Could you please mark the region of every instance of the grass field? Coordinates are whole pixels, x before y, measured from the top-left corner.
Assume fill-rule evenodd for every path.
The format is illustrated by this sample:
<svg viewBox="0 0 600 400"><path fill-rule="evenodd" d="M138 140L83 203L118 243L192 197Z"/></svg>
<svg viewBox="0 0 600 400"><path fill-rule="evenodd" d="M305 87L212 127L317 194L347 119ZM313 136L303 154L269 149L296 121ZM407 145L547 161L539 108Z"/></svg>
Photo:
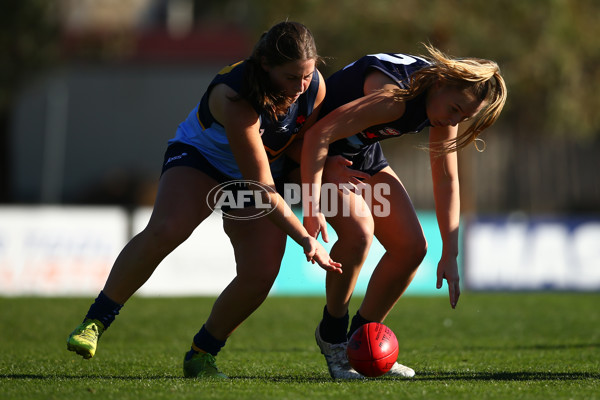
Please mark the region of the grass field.
<svg viewBox="0 0 600 400"><path fill-rule="evenodd" d="M0 399L341 399L600 399L600 294L543 293L495 294L465 293L455 311L450 308L445 297L407 297L400 301L386 322L395 331L400 343L399 361L414 368L418 374L412 380L372 379L362 382L338 382L330 380L324 361L315 344L313 334L323 306L323 298L300 298L272 297L236 332L218 358L219 367L233 378L225 382L189 380L182 378L181 363L192 337L208 314L213 299L201 298L132 298L102 339L96 358L87 361L66 350L65 340L69 332L79 323L90 303L91 299L0 298ZM361 299L354 299L354 310Z"/></svg>

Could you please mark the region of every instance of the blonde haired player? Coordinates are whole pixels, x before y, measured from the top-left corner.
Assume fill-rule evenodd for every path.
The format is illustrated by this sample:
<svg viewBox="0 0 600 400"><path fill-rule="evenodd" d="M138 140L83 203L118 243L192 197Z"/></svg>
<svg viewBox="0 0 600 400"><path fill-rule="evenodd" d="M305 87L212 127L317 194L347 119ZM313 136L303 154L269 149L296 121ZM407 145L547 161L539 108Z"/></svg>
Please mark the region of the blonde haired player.
<svg viewBox="0 0 600 400"><path fill-rule="evenodd" d="M437 288L441 288L444 278L448 284L450 304L454 309L460 294L457 260L460 204L457 157L456 151L474 142L482 131L494 123L503 108L506 98L506 88L497 64L493 61L471 58L453 59L431 46L426 46L428 56L382 53L365 56L332 75L327 81L327 95L322 108L319 121L308 130L304 138L301 165L302 182L310 191L304 198L304 224L308 232L317 238L320 233L327 242L326 220L319 208L324 166L328 156L342 156L355 178L352 182L373 187L384 185L383 201L365 198L357 191L338 192L336 210L351 210L351 215L340 214L326 218L339 236L331 251L331 256L343 264L345 272L341 275L326 273L326 306L316 332L317 342L326 359L331 376L340 379L362 378L348 363L345 352L348 337L360 326L368 322L382 322L409 285L427 251L427 243L410 198L399 178L389 165L382 152L379 141L429 128L429 146L436 214L443 243L443 249L437 272ZM386 250L370 278L365 297L348 330L348 307L359 273L368 253L374 234ZM396 363L388 375L410 377L415 374L412 369ZM349 171L330 171L329 163L325 169L326 181L335 181L335 176L346 176ZM471 124L459 135L458 125L468 120ZM385 216L375 212L387 208Z"/></svg>

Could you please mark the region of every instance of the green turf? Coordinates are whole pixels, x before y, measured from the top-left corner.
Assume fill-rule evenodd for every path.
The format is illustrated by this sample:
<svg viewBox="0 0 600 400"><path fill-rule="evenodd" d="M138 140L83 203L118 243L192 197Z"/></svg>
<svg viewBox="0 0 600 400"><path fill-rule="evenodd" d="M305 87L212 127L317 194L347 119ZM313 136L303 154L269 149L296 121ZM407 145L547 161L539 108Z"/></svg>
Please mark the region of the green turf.
<svg viewBox="0 0 600 400"><path fill-rule="evenodd" d="M450 308L445 297L407 297L400 301L386 322L394 330L400 341L400 361L414 368L418 374L413 380L374 379L363 382L335 382L330 379L323 359L314 343L313 332L324 304L321 298L299 298L271 297L233 336L218 358L218 366L233 379L223 382L182 379L181 363L192 337L205 319L212 304L212 298L133 298L101 341L96 358L87 361L66 350L66 336L82 319L92 299L0 298L0 399L15 399L357 399L600 399L600 294L541 293L501 294L465 293L455 311ZM353 313L360 299L354 299L352 307Z"/></svg>

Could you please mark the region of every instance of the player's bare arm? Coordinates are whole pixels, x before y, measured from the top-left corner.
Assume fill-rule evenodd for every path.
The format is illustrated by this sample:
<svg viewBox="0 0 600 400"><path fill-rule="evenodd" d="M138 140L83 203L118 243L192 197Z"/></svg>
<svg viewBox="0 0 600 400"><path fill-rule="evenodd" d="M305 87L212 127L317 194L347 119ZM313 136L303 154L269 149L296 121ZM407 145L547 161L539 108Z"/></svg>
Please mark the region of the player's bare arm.
<svg viewBox="0 0 600 400"><path fill-rule="evenodd" d="M443 280L447 280L451 307L455 308L460 294L459 277L457 264L459 223L460 215L460 204L457 153L455 152L441 154L439 151L441 146L451 140L455 139L458 131L458 126L450 126L446 127L430 127L430 160L432 175L436 214L439 228L443 243L442 255L438 265L437 280L437 289L441 288Z"/></svg>

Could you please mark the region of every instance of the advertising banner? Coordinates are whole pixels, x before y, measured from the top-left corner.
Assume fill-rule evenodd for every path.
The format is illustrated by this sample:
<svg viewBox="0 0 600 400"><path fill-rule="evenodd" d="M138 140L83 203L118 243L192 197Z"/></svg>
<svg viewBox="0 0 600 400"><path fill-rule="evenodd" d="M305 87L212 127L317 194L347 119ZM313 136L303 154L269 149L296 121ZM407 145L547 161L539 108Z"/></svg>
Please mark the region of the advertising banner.
<svg viewBox="0 0 600 400"><path fill-rule="evenodd" d="M0 207L0 295L45 295L50 296L73 295L96 295L102 288L115 258L127 241L128 221L126 213L120 208L46 207Z"/></svg>
<svg viewBox="0 0 600 400"><path fill-rule="evenodd" d="M465 282L468 288L478 290L534 290L543 289L566 290L600 290L600 219L588 218L507 216L509 217L481 217L467 222L464 235L465 273Z"/></svg>

